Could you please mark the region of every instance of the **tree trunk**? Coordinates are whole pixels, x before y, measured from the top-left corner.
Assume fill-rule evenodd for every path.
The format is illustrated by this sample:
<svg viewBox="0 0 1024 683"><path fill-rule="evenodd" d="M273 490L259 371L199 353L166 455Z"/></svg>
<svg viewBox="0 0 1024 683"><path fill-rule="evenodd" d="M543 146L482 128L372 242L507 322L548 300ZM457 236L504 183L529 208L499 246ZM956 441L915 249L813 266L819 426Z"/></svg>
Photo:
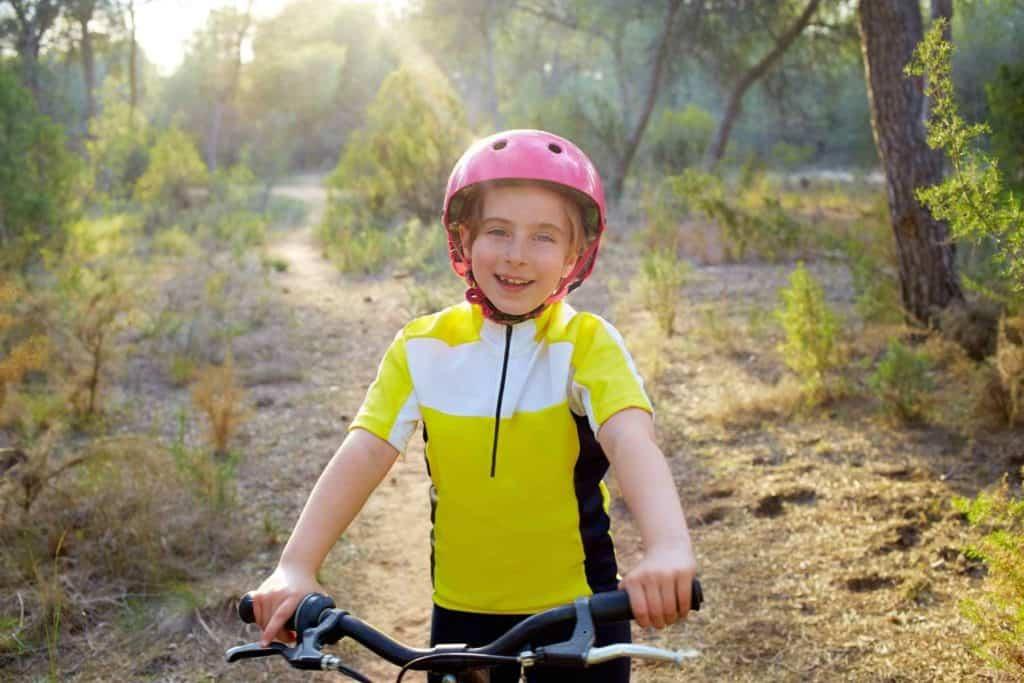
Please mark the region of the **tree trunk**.
<svg viewBox="0 0 1024 683"><path fill-rule="evenodd" d="M32 93L37 106L43 107L41 85L39 74L39 55L43 37L51 28L59 15L61 7L58 0L6 0L14 12L14 20L16 27L15 47L21 63L23 81Z"/></svg>
<svg viewBox="0 0 1024 683"><path fill-rule="evenodd" d="M95 100L95 63L93 45L89 27L91 17L80 20L81 35L81 54L85 92L85 100L86 110L85 115L86 129L95 114L96 109Z"/></svg>
<svg viewBox="0 0 1024 683"><path fill-rule="evenodd" d="M821 0L809 0L808 4L792 26L776 40L773 49L742 76L733 87L718 127L706 151L705 166L712 169L723 157L733 125L742 108L742 100L749 88L769 71L804 30L817 10Z"/></svg>
<svg viewBox="0 0 1024 683"><path fill-rule="evenodd" d="M942 181L942 155L928 147L921 117L924 100L922 78L905 78L903 70L923 35L922 18L917 0L861 0L859 4L859 24L871 112L873 133L886 176L890 217L896 241L902 301L907 314L919 323L934 323L939 312L951 304L963 302L963 297L955 267L955 248L950 239L948 225L934 219L913 195L917 188L936 184Z"/></svg>
<svg viewBox="0 0 1024 683"><path fill-rule="evenodd" d="M661 78L670 45L673 23L683 0L669 0L663 29L659 39L650 81L642 109L634 127L626 141L624 151L618 162L611 186L611 194L615 197L621 197L624 187L625 179L644 133L661 87Z"/></svg>
<svg viewBox="0 0 1024 683"><path fill-rule="evenodd" d="M133 115L138 102L137 63L138 58L137 53L136 28L135 5L135 0L129 0L127 4L127 9L130 22L129 57L130 104L130 109ZM134 115L131 120L134 126Z"/></svg>

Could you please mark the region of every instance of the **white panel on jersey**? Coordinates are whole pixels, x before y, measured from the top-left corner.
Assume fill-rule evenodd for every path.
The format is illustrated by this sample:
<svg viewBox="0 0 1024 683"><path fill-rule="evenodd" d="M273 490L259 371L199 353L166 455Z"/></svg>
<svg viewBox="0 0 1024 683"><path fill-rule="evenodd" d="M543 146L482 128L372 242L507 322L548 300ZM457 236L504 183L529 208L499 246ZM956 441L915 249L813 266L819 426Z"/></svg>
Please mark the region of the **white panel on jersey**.
<svg viewBox="0 0 1024 683"><path fill-rule="evenodd" d="M410 339L405 343L409 369L420 405L451 415L493 417L496 407L502 372L503 352L485 341L450 346L442 340L424 337ZM502 406L502 417L508 417L517 411L537 411L567 401L567 381L572 351L571 343L536 344L531 352L509 355Z"/></svg>

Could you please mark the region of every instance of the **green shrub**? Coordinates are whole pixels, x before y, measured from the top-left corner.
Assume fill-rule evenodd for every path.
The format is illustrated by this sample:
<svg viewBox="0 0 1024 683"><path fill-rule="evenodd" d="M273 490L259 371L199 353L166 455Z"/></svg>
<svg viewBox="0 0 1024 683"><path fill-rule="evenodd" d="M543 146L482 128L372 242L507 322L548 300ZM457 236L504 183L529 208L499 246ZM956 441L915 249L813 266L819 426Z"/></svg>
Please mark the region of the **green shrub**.
<svg viewBox="0 0 1024 683"><path fill-rule="evenodd" d="M941 20L933 23L907 68L907 74L927 76L926 94L932 102L932 113L927 124L929 145L944 150L953 170L941 184L917 190L917 197L937 219L948 221L953 237L963 240L990 240L997 246L996 257L1009 283L1019 298L1024 292L1024 205L1018 197L1004 191L1002 176L998 164L977 144L980 138L991 131L987 123L967 124L958 112L952 81L952 45L943 40L942 32L947 24Z"/></svg>
<svg viewBox="0 0 1024 683"><path fill-rule="evenodd" d="M175 212L189 207L192 203L188 189L205 185L208 181L207 170L193 141L182 130L172 127L161 134L149 152L150 162L146 170L136 183L135 196L137 200L149 206L151 213L161 217L168 212Z"/></svg>
<svg viewBox="0 0 1024 683"><path fill-rule="evenodd" d="M641 276L641 288L646 308L654 315L660 329L667 336L674 334L674 327L681 288L691 272L689 263L679 259L675 253L667 250L658 250L645 255L642 265Z"/></svg>
<svg viewBox="0 0 1024 683"><path fill-rule="evenodd" d="M788 171L793 171L810 161L814 155L814 147L811 145L795 145L782 141L780 141L773 146L769 157L780 167Z"/></svg>
<svg viewBox="0 0 1024 683"><path fill-rule="evenodd" d="M124 84L108 77L103 87L101 112L89 122L89 137L85 143L92 174L93 186L101 195L120 200L131 198L136 183L144 172L148 163L148 127L146 118L140 108L133 108L123 99Z"/></svg>
<svg viewBox="0 0 1024 683"><path fill-rule="evenodd" d="M159 231L155 236L153 242L153 248L157 253L181 259L189 259L198 256L200 252L200 248L193 237L180 227L176 225Z"/></svg>
<svg viewBox="0 0 1024 683"><path fill-rule="evenodd" d="M785 340L780 348L787 366L796 373L808 397L814 400L827 394L826 375L840 364L839 345L840 325L837 316L826 303L822 287L801 262L790 276L789 285L781 290L782 305L775 313L785 333Z"/></svg>
<svg viewBox="0 0 1024 683"><path fill-rule="evenodd" d="M705 110L693 104L689 104L682 110L664 109L652 123L645 137L650 150L651 157L658 170L680 170L700 162L709 143L716 124L714 116Z"/></svg>
<svg viewBox="0 0 1024 683"><path fill-rule="evenodd" d="M63 227L76 211L76 184L82 175L80 162L67 148L63 130L38 112L32 94L20 85L18 77L5 63L0 62L0 183L0 267L21 269L38 260L41 245L59 249L63 236Z"/></svg>
<svg viewBox="0 0 1024 683"><path fill-rule="evenodd" d="M417 216L426 224L436 219L440 188L444 186L451 168L469 141L463 110L455 92L441 73L432 70L402 67L386 78L368 112L365 127L353 133L335 170L328 179L328 206L320 232L327 244L342 244L352 235L374 230L384 230L403 217Z"/></svg>
<svg viewBox="0 0 1024 683"><path fill-rule="evenodd" d="M969 549L969 555L982 559L988 570L979 596L963 600L960 606L965 617L974 624L976 631L973 647L974 652L997 671L1005 672L1017 680L1024 678L1024 499L1011 494L1006 479L994 492L980 494L973 500L958 498L953 501L958 510L966 515L972 527L983 535L977 545Z"/></svg>
<svg viewBox="0 0 1024 683"><path fill-rule="evenodd" d="M876 369L869 379L869 385L880 398L887 413L899 419L909 422L914 422L922 419L927 403L926 394L935 387L930 374L934 364L926 354L909 349L896 340L892 340Z"/></svg>
<svg viewBox="0 0 1024 683"><path fill-rule="evenodd" d="M1024 189L1024 128L1020 125L1024 118L1024 62L1013 65L1002 64L995 77L985 88L987 101L991 112L992 138L992 147L1005 173L1009 184L1018 189Z"/></svg>
<svg viewBox="0 0 1024 683"><path fill-rule="evenodd" d="M690 168L680 175L667 177L657 189L649 195L646 201L649 241L656 241L655 247L675 247L679 242L678 228L681 215L700 216L715 223L721 232L729 260L743 261L752 249L765 259L776 260L791 252L798 244L802 226L788 214L778 199L753 182L732 189L719 176Z"/></svg>

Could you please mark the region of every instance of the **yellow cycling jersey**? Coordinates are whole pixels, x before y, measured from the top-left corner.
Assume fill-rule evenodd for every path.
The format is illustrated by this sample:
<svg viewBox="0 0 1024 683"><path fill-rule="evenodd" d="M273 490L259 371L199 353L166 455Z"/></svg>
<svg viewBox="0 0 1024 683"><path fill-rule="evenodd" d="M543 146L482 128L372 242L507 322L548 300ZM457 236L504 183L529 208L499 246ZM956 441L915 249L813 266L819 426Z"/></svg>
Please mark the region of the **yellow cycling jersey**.
<svg viewBox="0 0 1024 683"><path fill-rule="evenodd" d="M606 320L558 301L534 319L508 326L485 319L478 305L464 303L412 321L399 332L383 358L376 378L350 428L365 429L403 451L418 422L423 422L427 467L431 479L432 535L432 574L435 603L448 609L495 614L527 614L568 602L576 597L617 587L617 568L609 530L608 493L602 481L609 464L594 435L605 420L625 408L635 407L653 412L641 378L618 332Z"/></svg>

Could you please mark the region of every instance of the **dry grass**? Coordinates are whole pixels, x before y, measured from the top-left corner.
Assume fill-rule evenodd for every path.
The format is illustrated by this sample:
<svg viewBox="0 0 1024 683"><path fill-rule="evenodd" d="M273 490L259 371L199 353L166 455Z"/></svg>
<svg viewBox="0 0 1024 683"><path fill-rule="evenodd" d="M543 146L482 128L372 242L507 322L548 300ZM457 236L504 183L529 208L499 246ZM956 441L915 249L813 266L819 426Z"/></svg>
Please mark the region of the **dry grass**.
<svg viewBox="0 0 1024 683"><path fill-rule="evenodd" d="M971 407L985 367L969 359L958 346L937 334L920 336L900 326L850 326L856 332L846 340L849 360L842 371L847 393L815 409L805 410L799 385L784 374L782 360L772 347L773 332L745 313L749 302L698 290L682 305L692 310L714 310L713 316L691 316L677 343L659 347L659 365L651 391L660 396L658 429L687 510L707 597L707 607L687 624L658 633L634 633L638 642L702 650L702 657L679 672L655 665L634 665L637 683L680 680L781 681L837 681L999 680L967 649L973 627L960 615L959 600L980 590L984 566L964 553L975 538L952 502L954 495L972 495L1024 460L1019 431L991 431L972 417ZM909 341L933 360L936 383L927 424L907 427L883 421L864 381L892 337ZM639 551L639 537L629 518L619 515L617 540L626 567ZM630 349L641 358L650 353L640 328L654 323L635 316L628 323Z"/></svg>

